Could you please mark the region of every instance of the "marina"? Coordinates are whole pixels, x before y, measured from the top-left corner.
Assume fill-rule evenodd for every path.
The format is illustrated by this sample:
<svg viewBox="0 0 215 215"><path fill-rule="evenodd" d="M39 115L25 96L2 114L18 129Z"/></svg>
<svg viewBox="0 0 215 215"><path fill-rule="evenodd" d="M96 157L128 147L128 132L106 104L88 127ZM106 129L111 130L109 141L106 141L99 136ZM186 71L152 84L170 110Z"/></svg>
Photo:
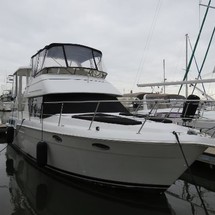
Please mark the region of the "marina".
<svg viewBox="0 0 215 215"><path fill-rule="evenodd" d="M215 215L215 102L214 85L215 81L214 50L213 38L215 33L214 20L214 7L211 0L199 0L199 5L194 1L167 2L162 0L148 1L106 1L70 2L50 3L39 0L36 6L35 3L20 5L15 2L12 8L10 2L2 4L1 14L8 20L1 23L4 34L0 38L1 47L0 112L0 215L33 215L90 214L144 215ZM186 43L182 42L181 34L185 35ZM104 62L104 58L108 63L108 70ZM13 20L17 21L13 27ZM193 41L192 34L196 35Z"/></svg>
<svg viewBox="0 0 215 215"><path fill-rule="evenodd" d="M13 86L8 104L11 113L2 122L7 121L0 126L1 143L1 168L4 175L1 180L9 185L2 185L11 201L6 210L12 210L16 213L44 214L63 213L79 210L63 198L76 201L76 207L84 200L85 206L90 205L90 210L95 210L95 206L91 201L95 199L98 210L104 210L109 205L114 205L121 214L133 213L137 214L149 211L157 214L213 214L215 209L211 205L212 197L208 199L208 195L214 195L214 165L215 161L214 144L214 120L211 124L205 123L201 124L201 102L198 96L179 97L180 106L176 96L166 99L156 100L157 94L148 99L128 101L137 109L131 112L118 98L123 98L116 88L105 79L107 75L102 66L102 52L96 49L78 44L52 43L39 50L31 59L31 67L22 67L17 69L13 75ZM139 106L147 106L143 102L150 102L150 107L142 113ZM162 109L166 100L170 103L169 109ZM59 195L63 197L60 202L56 204ZM176 112L174 104L181 110ZM204 109L209 105L205 103Z"/></svg>

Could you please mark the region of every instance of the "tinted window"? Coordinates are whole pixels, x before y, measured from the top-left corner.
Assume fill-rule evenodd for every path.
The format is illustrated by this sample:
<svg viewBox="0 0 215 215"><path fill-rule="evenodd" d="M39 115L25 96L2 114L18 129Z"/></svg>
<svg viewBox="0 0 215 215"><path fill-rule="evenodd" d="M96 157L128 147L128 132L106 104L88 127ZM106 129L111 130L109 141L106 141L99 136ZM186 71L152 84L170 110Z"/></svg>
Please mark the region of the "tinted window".
<svg viewBox="0 0 215 215"><path fill-rule="evenodd" d="M82 94L78 93L76 94L58 94L46 95L43 97L44 101L43 111L44 117L47 117L54 114L61 113L90 113L95 112L95 111L97 107L98 101L101 101L98 107L97 113L98 112L104 112L109 113L128 112L126 108L119 102L115 96L99 94L90 94L84 93ZM112 101L113 102L108 102L108 101ZM54 103L49 103L49 102L53 102Z"/></svg>

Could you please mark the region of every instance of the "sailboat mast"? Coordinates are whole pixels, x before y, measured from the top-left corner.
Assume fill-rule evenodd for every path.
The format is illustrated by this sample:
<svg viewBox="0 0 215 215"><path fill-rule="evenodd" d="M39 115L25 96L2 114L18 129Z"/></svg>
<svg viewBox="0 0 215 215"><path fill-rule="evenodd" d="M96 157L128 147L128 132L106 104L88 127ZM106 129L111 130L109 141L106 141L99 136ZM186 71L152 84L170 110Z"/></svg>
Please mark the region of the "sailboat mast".
<svg viewBox="0 0 215 215"><path fill-rule="evenodd" d="M205 21L207 16L208 12L211 2L211 0L210 0L207 7L204 17L202 22L201 27L199 31L199 32L194 48L190 59L187 67L186 70L183 80L184 82L186 79L188 74L193 60L195 53L200 37ZM182 88L183 85L181 85L178 93L179 95Z"/></svg>
<svg viewBox="0 0 215 215"><path fill-rule="evenodd" d="M163 77L164 85L163 87L164 91L164 95L165 93L165 83L166 79L165 74L165 59L163 59Z"/></svg>
<svg viewBox="0 0 215 215"><path fill-rule="evenodd" d="M201 67L199 71L198 70L198 75L197 79L201 78L201 73L203 69L205 62L207 58L208 53L213 39L215 32L215 27L214 27L210 40L205 54ZM193 89L192 94L194 93L196 86L196 84L195 84ZM204 90L204 86L203 84L203 88Z"/></svg>
<svg viewBox="0 0 215 215"><path fill-rule="evenodd" d="M188 34L185 35L186 39L186 65L185 66L187 72L188 64ZM186 90L185 95L187 99L188 96L188 84L186 84ZM188 74L186 77L186 81L188 81Z"/></svg>

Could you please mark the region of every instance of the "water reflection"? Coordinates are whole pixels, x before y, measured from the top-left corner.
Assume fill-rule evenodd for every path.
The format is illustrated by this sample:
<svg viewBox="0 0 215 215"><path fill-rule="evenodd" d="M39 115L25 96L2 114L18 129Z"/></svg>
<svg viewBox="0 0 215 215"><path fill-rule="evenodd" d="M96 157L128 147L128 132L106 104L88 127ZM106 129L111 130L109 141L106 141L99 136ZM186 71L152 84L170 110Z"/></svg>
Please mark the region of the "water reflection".
<svg viewBox="0 0 215 215"><path fill-rule="evenodd" d="M202 187L199 187L203 202L206 208L206 211L204 208L201 200L199 197L195 187L193 184L190 184L185 181L181 180L177 180L175 184L171 186L171 188L166 191L166 196L170 205L171 205L172 209L173 212L174 210L174 214L181 214L198 215L202 214L203 215L211 214L215 214L215 193L206 189Z"/></svg>
<svg viewBox="0 0 215 215"><path fill-rule="evenodd" d="M192 171L194 175L195 181L204 202L206 210L204 208L196 190L196 188L189 173L185 172L182 177L178 180L163 194L158 194L138 192L121 192L114 190L73 181L64 180L48 173L44 173L36 168L35 166L25 160L22 155L18 153L8 145L6 155L6 171L9 178L9 185L3 188L4 190L9 189L11 206L13 207L13 215L41 214L42 215L77 214L83 215L88 214L100 215L121 214L125 215L130 214L134 215L143 214L151 214L162 215L171 214L182 215L191 214L195 215L208 214L210 215L215 214L215 170L205 166L192 165Z"/></svg>
<svg viewBox="0 0 215 215"><path fill-rule="evenodd" d="M166 192L166 196L170 205L175 214L190 214L195 215L206 214L215 214L215 173L215 169L202 163L196 162L192 165L191 169L193 177L187 171L183 174L180 179L175 182ZM197 190L198 188L201 198L200 198ZM203 206L204 203L205 209Z"/></svg>
<svg viewBox="0 0 215 215"><path fill-rule="evenodd" d="M82 183L65 181L67 180L62 181L52 175L45 174L33 166L12 148L8 146L6 155L7 159L6 164L6 170L8 175L10 175L9 180L9 188L15 215L32 214L50 215L69 214L78 214L83 215L87 214L100 215L121 214L125 215L130 214L134 215L143 214L154 214L159 215L172 214L172 208L170 207L165 194L157 194L138 192L121 192L111 189L95 186L90 186Z"/></svg>

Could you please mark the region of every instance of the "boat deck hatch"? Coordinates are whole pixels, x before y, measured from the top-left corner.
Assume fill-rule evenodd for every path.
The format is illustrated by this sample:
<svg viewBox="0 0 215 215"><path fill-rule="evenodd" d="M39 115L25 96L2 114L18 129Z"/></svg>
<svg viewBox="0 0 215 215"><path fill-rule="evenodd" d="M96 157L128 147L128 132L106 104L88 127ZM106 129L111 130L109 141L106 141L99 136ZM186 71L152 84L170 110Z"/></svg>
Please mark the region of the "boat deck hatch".
<svg viewBox="0 0 215 215"><path fill-rule="evenodd" d="M140 121L135 120L126 118L113 115L105 114L96 114L95 117L94 116L94 114L83 114L79 115L75 115L71 117L74 118L86 120L92 121L94 117L94 121L108 123L116 124L127 125L139 125L143 123Z"/></svg>

